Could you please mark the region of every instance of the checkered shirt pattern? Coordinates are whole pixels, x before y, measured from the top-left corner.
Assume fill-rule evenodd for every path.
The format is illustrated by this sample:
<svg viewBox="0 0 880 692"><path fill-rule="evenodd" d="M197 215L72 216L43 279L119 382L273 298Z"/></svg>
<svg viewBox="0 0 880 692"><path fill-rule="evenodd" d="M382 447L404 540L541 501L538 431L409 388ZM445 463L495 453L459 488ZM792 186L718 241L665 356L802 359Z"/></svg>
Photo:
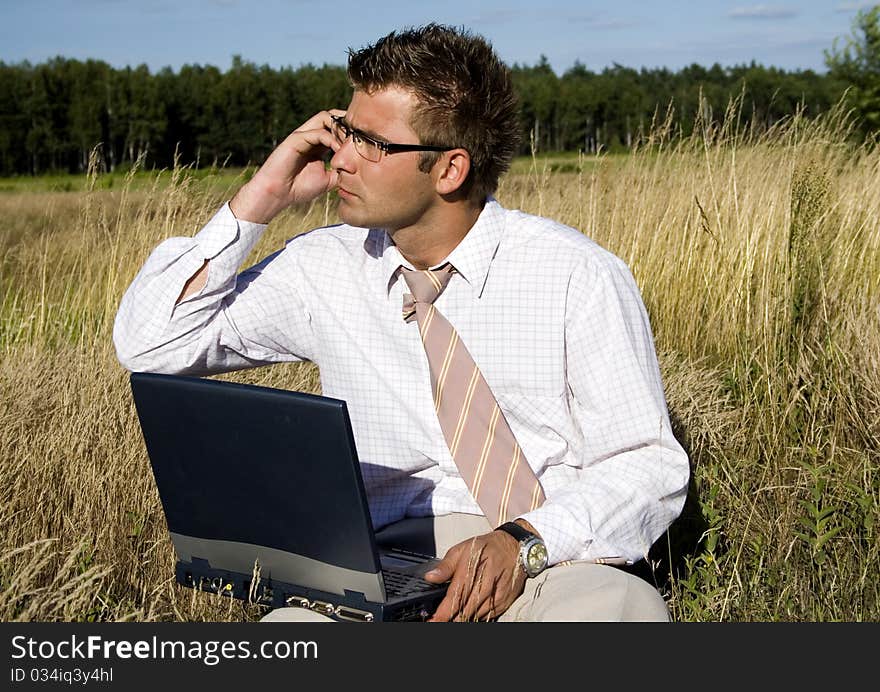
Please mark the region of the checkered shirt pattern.
<svg viewBox="0 0 880 692"><path fill-rule="evenodd" d="M637 561L682 510L689 474L688 458L672 434L648 318L635 281L623 262L577 231L554 221L503 208L490 197L475 225L446 259L457 271L435 304L463 340L491 389L547 498L541 507L522 515L545 538L551 563L617 557ZM250 269L236 274L266 226L237 220L226 205L192 238L169 238L155 249L123 297L113 330L119 362L132 371L203 375L288 361L311 360L319 366L323 394L347 401L374 524L377 528L409 516L430 516L456 512L482 514L453 461L435 410L427 358L418 331L401 319L401 307L407 288L398 268L413 268L383 230L337 225L305 232ZM210 260L207 283L200 292L175 305L185 283L206 260Z"/></svg>

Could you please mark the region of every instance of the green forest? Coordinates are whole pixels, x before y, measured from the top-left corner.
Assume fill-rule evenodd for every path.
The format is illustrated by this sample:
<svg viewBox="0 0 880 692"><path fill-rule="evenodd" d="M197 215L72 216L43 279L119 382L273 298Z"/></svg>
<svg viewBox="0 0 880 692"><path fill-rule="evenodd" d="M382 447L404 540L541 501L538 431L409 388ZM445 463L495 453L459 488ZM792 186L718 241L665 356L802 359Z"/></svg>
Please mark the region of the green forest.
<svg viewBox="0 0 880 692"><path fill-rule="evenodd" d="M343 66L333 65L275 68L257 65L236 56L227 70L197 64L151 72L147 66L115 68L103 61L56 58L42 64L0 62L0 176L84 171L95 146L105 171L128 167L136 160L148 168L165 168L177 164L242 166L259 162L294 128L320 109L346 106L351 92ZM826 52L827 73L804 70L789 71L753 63L731 67L691 65L677 71L661 68L637 70L617 64L596 72L579 63L558 76L543 56L533 65L511 66L521 102L524 154L533 151L615 151L636 146L660 121L687 136L697 120L721 119L733 99L750 127L767 128L799 111L809 119L827 111L847 95L860 118L863 135L880 124L874 105L880 97L878 12L876 8L859 14L850 39Z"/></svg>

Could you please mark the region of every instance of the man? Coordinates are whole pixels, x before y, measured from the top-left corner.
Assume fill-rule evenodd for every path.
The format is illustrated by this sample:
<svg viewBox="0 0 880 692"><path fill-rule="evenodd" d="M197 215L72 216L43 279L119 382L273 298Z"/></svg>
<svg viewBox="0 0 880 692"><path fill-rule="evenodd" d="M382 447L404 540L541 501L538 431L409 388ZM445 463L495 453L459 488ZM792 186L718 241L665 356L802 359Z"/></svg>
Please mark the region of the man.
<svg viewBox="0 0 880 692"><path fill-rule="evenodd" d="M672 435L648 320L637 288L625 264L578 232L555 222L504 209L491 196L519 146L517 107L509 72L482 38L446 27L431 25L390 35L349 56L349 75L355 90L347 109L318 113L291 134L256 173L194 238L165 240L153 253L123 298L113 333L119 358L128 369L200 375L306 358L319 364L324 395L347 400L378 538L434 543L444 558L427 580L451 583L432 620L570 620L669 619L662 597L647 583L614 566L639 560L682 509L689 472L686 456ZM236 277L236 272L265 227L281 210L336 189L343 223L297 236L282 250ZM276 610L264 619L305 619L311 615L293 608ZM322 158L332 151L329 170Z"/></svg>

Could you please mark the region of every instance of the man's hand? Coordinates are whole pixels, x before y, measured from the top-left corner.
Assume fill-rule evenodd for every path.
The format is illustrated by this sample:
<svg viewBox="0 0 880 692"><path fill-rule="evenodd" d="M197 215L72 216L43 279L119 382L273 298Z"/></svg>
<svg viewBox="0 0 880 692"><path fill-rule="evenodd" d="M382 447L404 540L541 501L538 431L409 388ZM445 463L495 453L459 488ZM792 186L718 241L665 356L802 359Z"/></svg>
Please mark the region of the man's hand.
<svg viewBox="0 0 880 692"><path fill-rule="evenodd" d="M336 151L338 145L331 133L331 115L343 116L345 111L334 109L316 114L293 132L272 152L250 181L240 188L230 203L230 209L238 219L260 223L267 223L284 209L295 203L307 202L332 189L339 183L336 171L326 169L323 160L328 151Z"/></svg>
<svg viewBox="0 0 880 692"><path fill-rule="evenodd" d="M450 548L441 562L424 576L426 580L433 583L451 582L445 597L438 606L429 622L489 620L502 615L523 592L527 577L519 564L519 543L511 536L502 530L489 533L469 539Z"/></svg>

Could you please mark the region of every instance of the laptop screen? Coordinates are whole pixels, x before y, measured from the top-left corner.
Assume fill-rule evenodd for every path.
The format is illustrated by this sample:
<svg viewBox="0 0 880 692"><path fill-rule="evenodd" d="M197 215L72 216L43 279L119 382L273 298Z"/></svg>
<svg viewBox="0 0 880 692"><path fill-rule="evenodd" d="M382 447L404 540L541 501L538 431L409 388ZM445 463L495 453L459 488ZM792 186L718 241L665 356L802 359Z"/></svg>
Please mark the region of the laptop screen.
<svg viewBox="0 0 880 692"><path fill-rule="evenodd" d="M346 569L376 573L379 569L373 533L345 402L321 396L192 377L139 373L133 373L130 379L136 407L170 532L187 537L257 545L302 556Z"/></svg>

